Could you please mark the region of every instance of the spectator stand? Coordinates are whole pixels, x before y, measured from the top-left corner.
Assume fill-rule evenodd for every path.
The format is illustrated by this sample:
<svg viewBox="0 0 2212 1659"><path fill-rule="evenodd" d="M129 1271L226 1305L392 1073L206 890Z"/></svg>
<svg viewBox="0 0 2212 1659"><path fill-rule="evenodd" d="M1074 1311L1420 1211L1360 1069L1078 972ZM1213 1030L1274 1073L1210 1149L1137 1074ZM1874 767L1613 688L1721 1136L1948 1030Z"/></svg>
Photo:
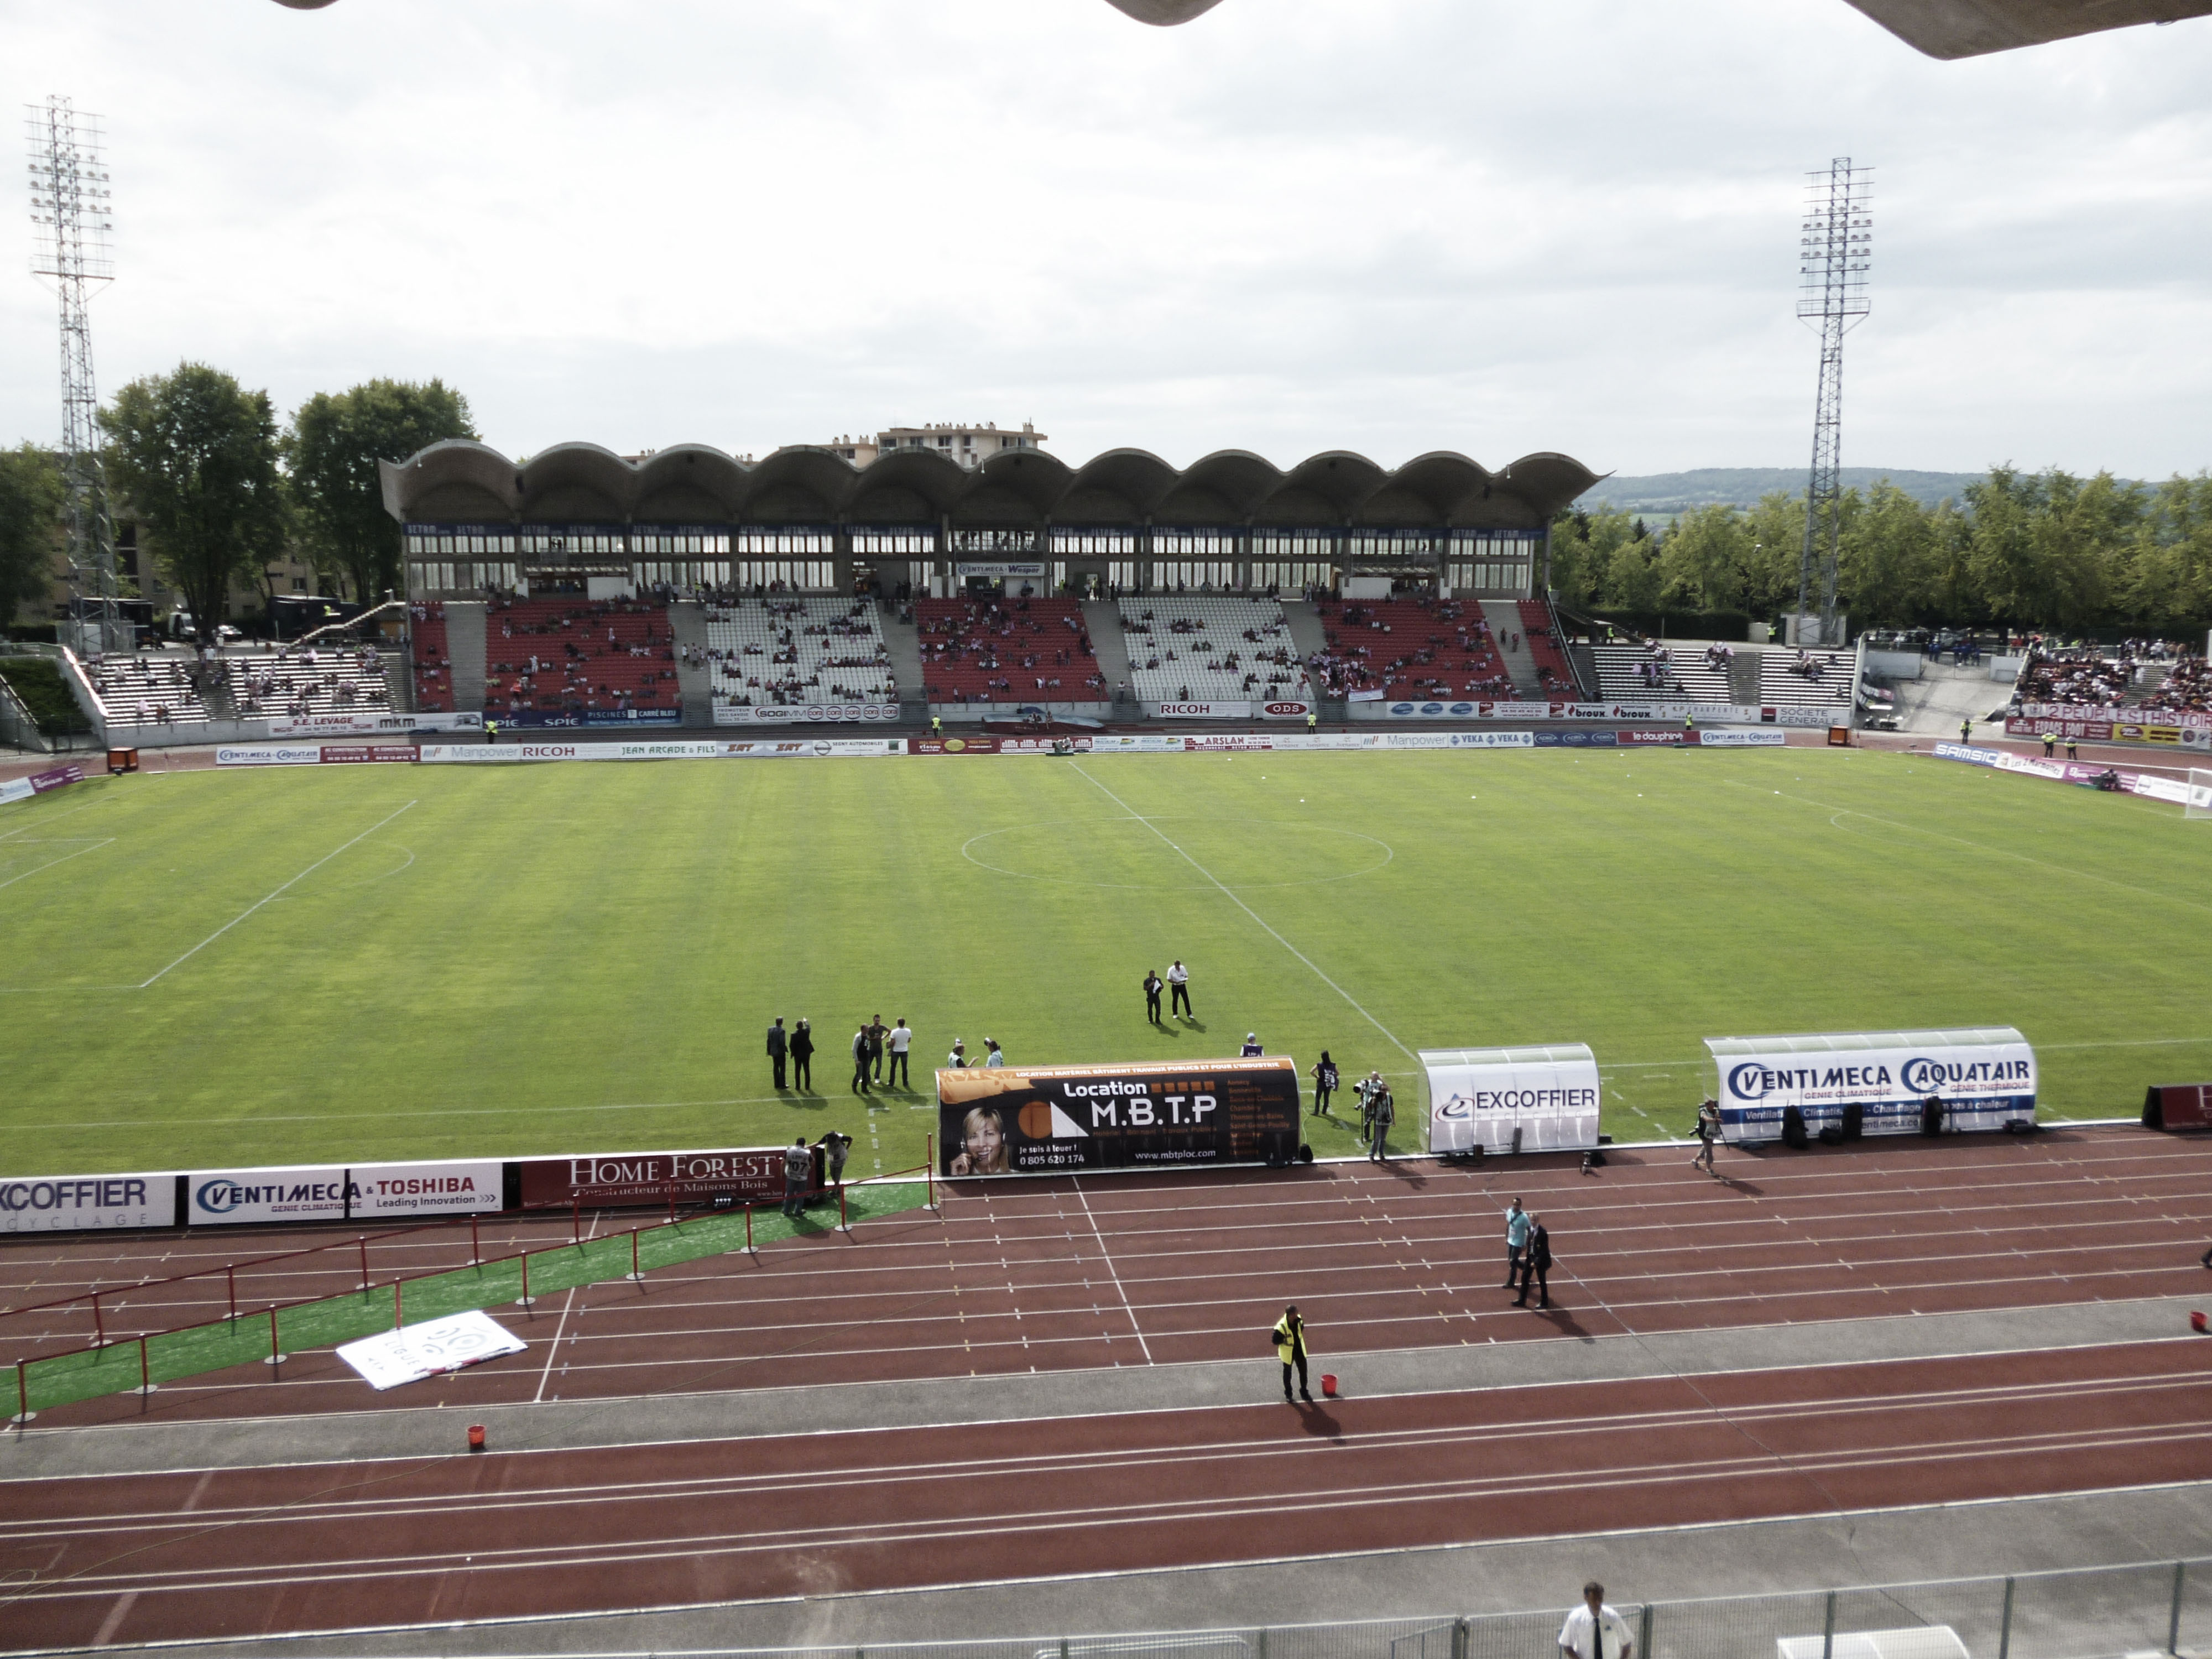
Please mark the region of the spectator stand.
<svg viewBox="0 0 2212 1659"><path fill-rule="evenodd" d="M206 726L213 717L186 659L158 654L112 655L82 665L82 672L100 708L102 726L151 728Z"/></svg>
<svg viewBox="0 0 2212 1659"><path fill-rule="evenodd" d="M389 714L393 704L381 654L375 647L343 647L307 646L222 659L221 668L237 718L300 718L325 714Z"/></svg>
<svg viewBox="0 0 2212 1659"><path fill-rule="evenodd" d="M1735 648L1723 644L1699 646L1619 638L1591 646L1601 700L1608 702L1665 701L1706 704L1729 704L1735 701L1730 688Z"/></svg>
<svg viewBox="0 0 2212 1659"><path fill-rule="evenodd" d="M1845 709L1854 704L1859 679L1858 654L1856 651L1779 648L1765 651L1759 657L1759 702L1765 707L1808 707L1834 706Z"/></svg>
<svg viewBox="0 0 2212 1659"><path fill-rule="evenodd" d="M752 708L874 706L896 703L898 690L874 602L868 599L770 596L709 603L705 611L705 647L696 665L708 670L714 722L718 725L749 723Z"/></svg>
<svg viewBox="0 0 2212 1659"><path fill-rule="evenodd" d="M1257 592L1247 596L1161 595L1120 599L1118 614L1130 663L1132 689L1139 704L1304 700L1310 697L1306 667L1299 660L1279 599Z"/></svg>
<svg viewBox="0 0 2212 1659"><path fill-rule="evenodd" d="M1582 701L1583 692L1579 677L1566 651L1555 611L1546 599L1523 599L1516 602L1523 640L1534 661L1538 684L1531 689L1545 700Z"/></svg>
<svg viewBox="0 0 2212 1659"><path fill-rule="evenodd" d="M416 711L422 713L450 713L455 710L453 682L444 603L434 600L410 605L410 666Z"/></svg>
<svg viewBox="0 0 2212 1659"><path fill-rule="evenodd" d="M624 599L587 600L567 597L495 600L486 614L486 668L484 711L486 718L521 726L623 724L640 720L673 724L681 719L681 703L671 620L665 605Z"/></svg>
<svg viewBox="0 0 2212 1659"><path fill-rule="evenodd" d="M913 605L926 700L933 713L960 714L978 709L1006 711L1024 707L1103 707L1111 698L1079 601L1027 596L1010 599L916 599Z"/></svg>
<svg viewBox="0 0 2212 1659"><path fill-rule="evenodd" d="M1358 692L1380 692L1386 699L1476 698L1516 702L1531 691L1514 682L1501 655L1483 605L1478 600L1423 599L1320 603L1315 607L1322 626L1325 650L1308 666L1329 696L1346 697Z"/></svg>

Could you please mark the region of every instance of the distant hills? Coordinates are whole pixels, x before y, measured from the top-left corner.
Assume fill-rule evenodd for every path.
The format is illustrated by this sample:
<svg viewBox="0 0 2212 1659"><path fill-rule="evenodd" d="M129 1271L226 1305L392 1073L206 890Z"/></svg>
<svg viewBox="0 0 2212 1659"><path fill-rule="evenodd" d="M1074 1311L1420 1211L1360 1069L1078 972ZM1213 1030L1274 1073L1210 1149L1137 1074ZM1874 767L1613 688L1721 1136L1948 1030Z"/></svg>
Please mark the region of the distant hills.
<svg viewBox="0 0 2212 1659"><path fill-rule="evenodd" d="M1636 514L1670 516L1717 504L1750 508L1764 495L1776 492L1802 496L1808 481L1805 468L1703 468L1674 473L1606 478L1580 497L1575 505L1590 509L1602 505ZM1839 471L1842 486L1864 490L1884 478L1924 505L1932 507L1946 498L1961 501L1965 487L1986 475L1846 466Z"/></svg>

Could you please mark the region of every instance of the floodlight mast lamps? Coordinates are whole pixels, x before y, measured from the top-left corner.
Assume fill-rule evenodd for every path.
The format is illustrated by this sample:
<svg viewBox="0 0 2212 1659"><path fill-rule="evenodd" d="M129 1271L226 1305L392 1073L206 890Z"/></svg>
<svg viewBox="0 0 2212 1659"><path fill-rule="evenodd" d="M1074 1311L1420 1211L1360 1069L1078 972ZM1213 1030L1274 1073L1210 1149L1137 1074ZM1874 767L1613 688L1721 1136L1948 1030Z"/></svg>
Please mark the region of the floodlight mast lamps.
<svg viewBox="0 0 2212 1659"><path fill-rule="evenodd" d="M1838 644L1835 608L1840 515L1839 468L1844 336L1869 313L1869 275L1871 260L1871 168L1853 167L1850 157L1835 158L1828 169L1808 173L1808 201L1801 234L1801 289L1796 315L1820 331L1820 356L1813 448L1807 495L1807 513L1796 615L1806 616L1816 556L1821 569L1820 644Z"/></svg>
<svg viewBox="0 0 2212 1659"><path fill-rule="evenodd" d="M58 95L28 107L26 126L33 245L31 271L49 282L58 295L63 416L61 453L66 486L65 513L70 615L78 649L93 653L131 648L121 622L112 529L106 496L88 310L93 287L113 280L110 179L98 118L74 112L70 100Z"/></svg>

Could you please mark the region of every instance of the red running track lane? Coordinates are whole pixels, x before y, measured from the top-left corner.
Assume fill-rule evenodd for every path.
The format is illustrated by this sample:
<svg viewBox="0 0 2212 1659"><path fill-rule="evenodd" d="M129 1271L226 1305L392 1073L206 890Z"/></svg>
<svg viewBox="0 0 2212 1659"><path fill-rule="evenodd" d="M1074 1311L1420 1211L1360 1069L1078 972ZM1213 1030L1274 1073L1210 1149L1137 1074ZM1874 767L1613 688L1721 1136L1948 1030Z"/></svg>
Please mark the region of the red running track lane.
<svg viewBox="0 0 2212 1659"><path fill-rule="evenodd" d="M1723 1152L1719 1181L1687 1168L1692 1148L1625 1152L1589 1177L1571 1159L1536 1158L1479 1170L1352 1164L1290 1172L1235 1171L956 1185L941 1220L925 1212L651 1273L643 1285L616 1282L492 1312L532 1345L528 1352L410 1389L404 1403L465 1405L1265 1357L1255 1335L1295 1300L1331 1353L2128 1299L2203 1289L2198 1257L2212 1235L2212 1142L2116 1129L1924 1143L1915 1138L1808 1153ZM278 1380L258 1365L43 1413L40 1425L367 1408L383 1402L326 1352L298 1357ZM1550 1316L1513 1310L1503 1291L1502 1208L1516 1194L1548 1220L1559 1259ZM50 1282L72 1271L51 1243L24 1241L21 1261Z"/></svg>
<svg viewBox="0 0 2212 1659"><path fill-rule="evenodd" d="M21 1483L12 1487L0 1540L5 1628L23 1646L177 1640L974 1583L2006 1498L2212 1478L2212 1344L2185 1340L2110 1347L1351 1401L627 1448Z"/></svg>

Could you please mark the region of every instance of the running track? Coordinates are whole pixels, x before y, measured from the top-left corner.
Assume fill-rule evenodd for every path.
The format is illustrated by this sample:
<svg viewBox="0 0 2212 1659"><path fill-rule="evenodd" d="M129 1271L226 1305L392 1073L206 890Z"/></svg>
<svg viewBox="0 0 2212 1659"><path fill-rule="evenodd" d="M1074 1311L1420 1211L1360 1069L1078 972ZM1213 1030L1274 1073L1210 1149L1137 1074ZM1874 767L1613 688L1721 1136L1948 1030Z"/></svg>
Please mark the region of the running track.
<svg viewBox="0 0 2212 1659"><path fill-rule="evenodd" d="M1804 1514L2212 1478L2212 1346L2178 1340L2088 1349L1331 1402L613 1449L22 1483L0 1525L0 1568L19 1589L4 1607L14 1644L39 1646L227 1636L914 1587Z"/></svg>
<svg viewBox="0 0 2212 1659"><path fill-rule="evenodd" d="M1687 1170L1688 1148L1621 1152L1592 1176L1560 1158L1463 1171L1422 1163L1318 1166L1295 1172L1230 1171L1181 1181L1121 1177L952 1187L941 1219L927 1212L653 1273L644 1285L606 1284L493 1313L532 1343L530 1352L417 1388L406 1404L484 1404L1266 1357L1263 1334L1285 1302L1297 1302L1328 1353L2045 1305L2194 1292L2205 1284L2197 1257L2212 1235L2212 1142L2116 1128L1754 1154L1723 1150L1721 1181ZM289 1362L280 1381L257 1365L42 1413L40 1424L363 1409L382 1402L328 1352ZM0 1252L0 1280L10 1302L45 1300L101 1278L139 1276L112 1238L75 1249L25 1239ZM1550 1314L1513 1310L1504 1294L1501 1210L1515 1194L1547 1220L1558 1258ZM218 1262L237 1243L202 1234L151 1242L166 1273ZM216 1280L199 1317L220 1316Z"/></svg>

